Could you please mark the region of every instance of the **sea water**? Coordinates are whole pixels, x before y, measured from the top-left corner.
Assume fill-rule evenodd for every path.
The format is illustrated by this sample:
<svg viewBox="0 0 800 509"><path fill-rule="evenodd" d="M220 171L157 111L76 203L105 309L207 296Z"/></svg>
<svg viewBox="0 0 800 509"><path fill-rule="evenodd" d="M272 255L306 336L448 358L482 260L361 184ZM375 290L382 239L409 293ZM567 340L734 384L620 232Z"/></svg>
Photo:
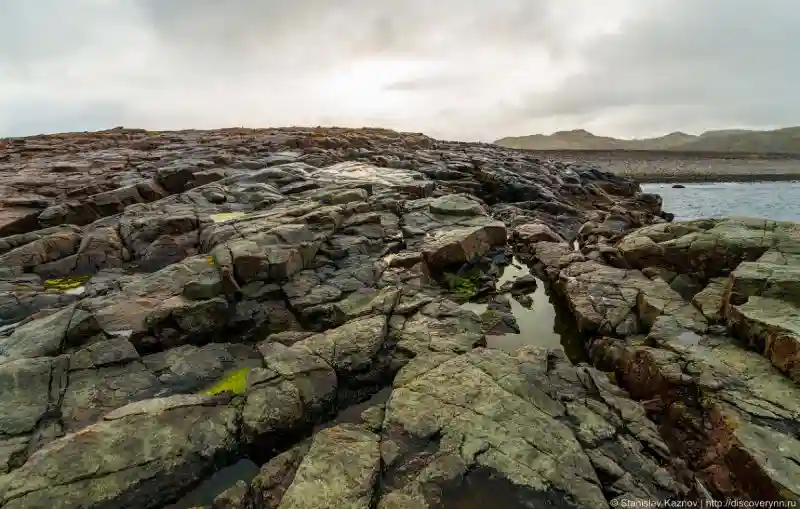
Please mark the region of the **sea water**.
<svg viewBox="0 0 800 509"><path fill-rule="evenodd" d="M800 181L790 182L713 183L686 183L684 188L675 188L673 184L645 184L641 186L644 192L658 194L663 197L663 210L675 214L675 220L683 220L709 217L738 216L760 217L788 221L800 221Z"/></svg>

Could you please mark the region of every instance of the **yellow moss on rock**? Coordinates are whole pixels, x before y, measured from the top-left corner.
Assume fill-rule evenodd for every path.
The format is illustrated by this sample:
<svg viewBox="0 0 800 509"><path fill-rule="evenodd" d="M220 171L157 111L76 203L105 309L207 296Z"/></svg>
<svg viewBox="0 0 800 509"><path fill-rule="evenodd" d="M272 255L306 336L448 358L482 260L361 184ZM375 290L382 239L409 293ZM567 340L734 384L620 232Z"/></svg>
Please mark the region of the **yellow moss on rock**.
<svg viewBox="0 0 800 509"><path fill-rule="evenodd" d="M247 388L247 379L249 368L243 368L230 373L224 378L215 384L205 392L206 395L213 396L225 393L241 394L245 392Z"/></svg>
<svg viewBox="0 0 800 509"><path fill-rule="evenodd" d="M44 284L45 289L57 290L62 291L66 291L78 288L86 284L91 277L86 276L74 276L72 277L45 279Z"/></svg>

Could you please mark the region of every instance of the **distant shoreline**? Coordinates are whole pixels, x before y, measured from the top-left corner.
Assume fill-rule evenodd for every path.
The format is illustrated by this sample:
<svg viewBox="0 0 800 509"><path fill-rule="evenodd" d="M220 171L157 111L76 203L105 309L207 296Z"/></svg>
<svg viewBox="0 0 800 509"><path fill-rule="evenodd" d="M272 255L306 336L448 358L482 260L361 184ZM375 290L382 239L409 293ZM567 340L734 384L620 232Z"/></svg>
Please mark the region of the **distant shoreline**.
<svg viewBox="0 0 800 509"><path fill-rule="evenodd" d="M788 154L761 154L704 152L650 151L613 150L587 150L555 151L525 150L535 153L543 159L586 164L630 178L638 183L670 183L775 182L800 181L800 155Z"/></svg>
<svg viewBox="0 0 800 509"><path fill-rule="evenodd" d="M770 182L793 182L800 181L800 174L780 174L758 175L728 174L721 173L713 175L691 175L687 174L681 175L646 174L630 175L625 175L638 184L663 184L694 183L723 183L728 182L747 183Z"/></svg>
<svg viewBox="0 0 800 509"><path fill-rule="evenodd" d="M740 160L789 160L800 161L800 153L725 152L701 151L653 150L599 149L559 150L514 149L541 154L545 157L556 158L572 157L585 158L644 159L671 159L694 160L717 159Z"/></svg>

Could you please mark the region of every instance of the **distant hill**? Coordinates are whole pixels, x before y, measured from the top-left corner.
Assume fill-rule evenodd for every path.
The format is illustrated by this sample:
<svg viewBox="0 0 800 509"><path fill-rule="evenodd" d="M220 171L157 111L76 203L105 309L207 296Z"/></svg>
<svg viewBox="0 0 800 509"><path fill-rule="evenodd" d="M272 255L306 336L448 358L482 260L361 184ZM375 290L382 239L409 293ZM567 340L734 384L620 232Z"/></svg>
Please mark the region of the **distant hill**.
<svg viewBox="0 0 800 509"><path fill-rule="evenodd" d="M619 150L664 151L754 153L777 153L800 154L800 127L791 127L768 131L740 130L726 130L708 131L699 135L692 135L681 132L674 132L661 137L641 139L620 139L609 137L597 136L585 130L560 131L549 135L535 135L503 138L495 141L495 144L506 147L539 150Z"/></svg>

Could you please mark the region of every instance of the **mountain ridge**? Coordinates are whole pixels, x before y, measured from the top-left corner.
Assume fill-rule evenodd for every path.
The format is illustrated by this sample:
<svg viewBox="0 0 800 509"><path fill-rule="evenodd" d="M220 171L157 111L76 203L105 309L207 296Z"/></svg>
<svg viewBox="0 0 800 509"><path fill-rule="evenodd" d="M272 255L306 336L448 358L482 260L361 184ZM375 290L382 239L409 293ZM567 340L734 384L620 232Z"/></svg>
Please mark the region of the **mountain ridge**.
<svg viewBox="0 0 800 509"><path fill-rule="evenodd" d="M558 131L549 135L537 134L525 136L500 138L492 143L509 148L537 150L612 150L645 151L708 152L741 153L779 153L800 154L800 126L770 130L754 130L736 129L710 130L698 135L694 135L677 131L655 138L625 139L596 135L584 129L577 129L569 131Z"/></svg>

